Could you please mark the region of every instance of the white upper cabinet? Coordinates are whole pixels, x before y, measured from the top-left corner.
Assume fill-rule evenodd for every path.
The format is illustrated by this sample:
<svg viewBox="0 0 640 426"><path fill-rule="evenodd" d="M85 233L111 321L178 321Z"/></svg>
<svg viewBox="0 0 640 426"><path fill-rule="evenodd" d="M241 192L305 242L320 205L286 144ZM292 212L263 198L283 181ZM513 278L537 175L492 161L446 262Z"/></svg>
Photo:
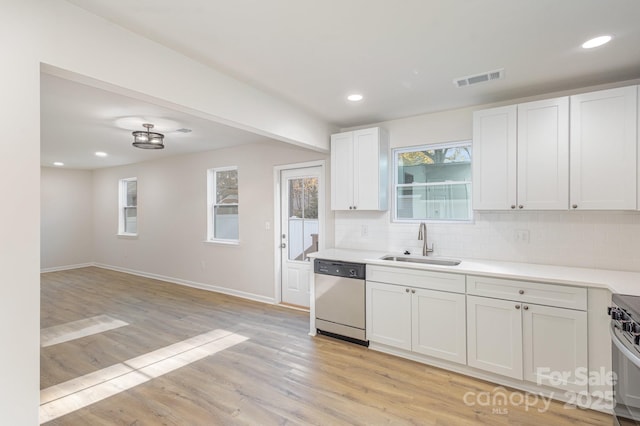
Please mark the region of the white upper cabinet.
<svg viewBox="0 0 640 426"><path fill-rule="evenodd" d="M568 208L569 175L569 100L565 97L478 111L474 113L473 168L473 208L477 210L508 210L513 209L556 210Z"/></svg>
<svg viewBox="0 0 640 426"><path fill-rule="evenodd" d="M571 158L570 162L571 176L570 204L572 209L596 210L636 210L637 184L636 168L637 164L637 86L633 86L571 96L571 131L570 142Z"/></svg>
<svg viewBox="0 0 640 426"><path fill-rule="evenodd" d="M637 167L639 163L637 126L639 121L637 86L619 88L478 111L474 113L473 140L473 209L478 210L562 210L571 209L594 210L636 210L639 182Z"/></svg>
<svg viewBox="0 0 640 426"><path fill-rule="evenodd" d="M473 119L473 141L472 168L473 208L477 210L499 210L515 208L516 202L516 125L517 109L515 105L504 107L475 111Z"/></svg>
<svg viewBox="0 0 640 426"><path fill-rule="evenodd" d="M569 101L567 97L559 98L527 103L518 105L517 135L517 209L548 210L566 210L568 206L569 184Z"/></svg>
<svg viewBox="0 0 640 426"><path fill-rule="evenodd" d="M389 146L388 135L384 129L378 128L371 128L331 135L331 198L332 210L388 210L388 152Z"/></svg>

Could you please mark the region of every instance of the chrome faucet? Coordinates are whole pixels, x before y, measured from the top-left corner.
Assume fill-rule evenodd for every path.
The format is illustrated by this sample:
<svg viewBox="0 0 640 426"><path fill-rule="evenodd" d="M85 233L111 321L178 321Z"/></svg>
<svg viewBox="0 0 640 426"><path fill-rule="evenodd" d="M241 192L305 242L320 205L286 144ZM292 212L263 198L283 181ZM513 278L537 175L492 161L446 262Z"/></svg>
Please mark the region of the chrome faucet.
<svg viewBox="0 0 640 426"><path fill-rule="evenodd" d="M421 222L419 228L418 240L423 240L422 255L427 257L429 252L433 252L433 246L429 250L427 243L427 230L425 222Z"/></svg>

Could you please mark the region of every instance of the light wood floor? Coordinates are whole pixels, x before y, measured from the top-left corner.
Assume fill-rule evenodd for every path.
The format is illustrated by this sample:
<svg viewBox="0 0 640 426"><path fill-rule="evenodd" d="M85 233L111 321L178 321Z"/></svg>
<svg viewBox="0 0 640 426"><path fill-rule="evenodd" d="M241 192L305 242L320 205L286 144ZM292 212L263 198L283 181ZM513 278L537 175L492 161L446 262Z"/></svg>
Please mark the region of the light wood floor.
<svg viewBox="0 0 640 426"><path fill-rule="evenodd" d="M553 402L548 412L540 413L533 407L526 411L524 406L507 406L508 413L495 413L492 406L467 406L462 402L466 392L492 392L496 385L321 336L312 338L308 334L308 314L298 311L96 268L85 268L76 270L42 274L41 329L105 314L129 325L67 342L41 348L41 390L216 329L229 330L249 338L241 343L47 423L53 425L265 425L288 424L349 425L361 424L476 425L612 425L611 416L588 410L564 408L563 403Z"/></svg>

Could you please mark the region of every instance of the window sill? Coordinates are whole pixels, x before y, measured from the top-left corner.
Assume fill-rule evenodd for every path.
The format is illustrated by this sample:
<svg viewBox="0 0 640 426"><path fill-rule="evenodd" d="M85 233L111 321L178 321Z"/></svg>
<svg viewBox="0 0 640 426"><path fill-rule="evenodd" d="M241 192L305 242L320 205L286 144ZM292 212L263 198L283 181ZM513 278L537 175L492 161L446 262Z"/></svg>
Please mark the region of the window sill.
<svg viewBox="0 0 640 426"><path fill-rule="evenodd" d="M237 240L206 240L202 242L205 244L215 245L230 246L239 246L241 241Z"/></svg>
<svg viewBox="0 0 640 426"><path fill-rule="evenodd" d="M124 234L118 233L120 234L116 234L117 239L118 238L125 239L138 239L138 234Z"/></svg>

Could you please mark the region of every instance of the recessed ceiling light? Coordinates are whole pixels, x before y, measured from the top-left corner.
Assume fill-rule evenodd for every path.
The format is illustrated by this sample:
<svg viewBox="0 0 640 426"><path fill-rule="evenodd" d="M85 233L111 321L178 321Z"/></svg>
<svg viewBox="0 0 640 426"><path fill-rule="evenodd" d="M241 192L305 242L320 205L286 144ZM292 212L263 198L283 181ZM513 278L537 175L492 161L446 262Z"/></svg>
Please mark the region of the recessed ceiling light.
<svg viewBox="0 0 640 426"><path fill-rule="evenodd" d="M599 36L591 39L583 43L582 46L585 49L589 49L601 46L609 42L612 38L612 36L608 35L602 35L604 36Z"/></svg>
<svg viewBox="0 0 640 426"><path fill-rule="evenodd" d="M99 157L106 157L108 154L104 152L98 151L99 152L95 152L95 155Z"/></svg>
<svg viewBox="0 0 640 426"><path fill-rule="evenodd" d="M54 162L53 165L56 166L64 166L64 163L62 162Z"/></svg>
<svg viewBox="0 0 640 426"><path fill-rule="evenodd" d="M363 95L359 94L352 94L346 97L350 101L355 102L360 101L363 99Z"/></svg>

